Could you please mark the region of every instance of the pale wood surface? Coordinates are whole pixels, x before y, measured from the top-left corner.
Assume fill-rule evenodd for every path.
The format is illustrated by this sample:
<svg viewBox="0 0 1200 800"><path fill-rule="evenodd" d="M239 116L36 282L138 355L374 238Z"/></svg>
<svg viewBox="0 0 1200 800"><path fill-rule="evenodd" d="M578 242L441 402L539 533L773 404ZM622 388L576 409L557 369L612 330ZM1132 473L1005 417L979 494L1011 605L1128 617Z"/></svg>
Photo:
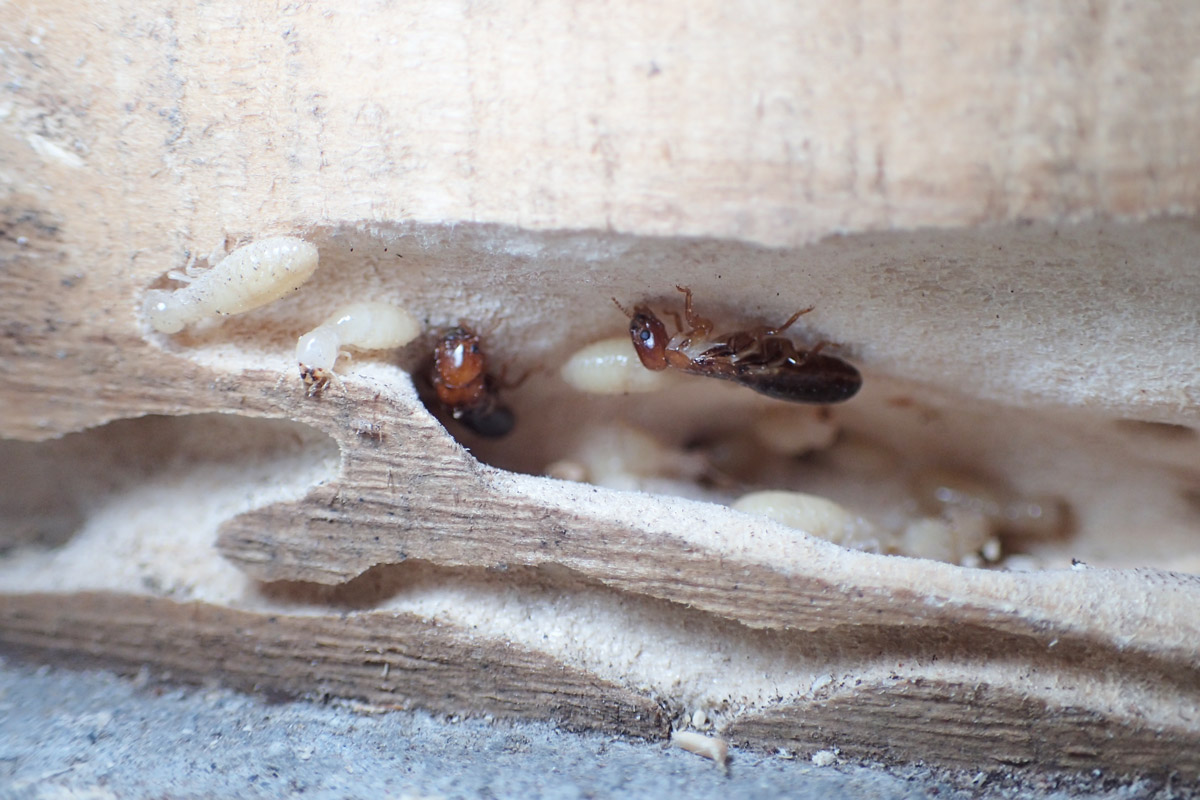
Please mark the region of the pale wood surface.
<svg viewBox="0 0 1200 800"><path fill-rule="evenodd" d="M107 594L81 593L73 595L27 595L5 601L3 641L12 651L58 662L86 655L122 670L147 660L176 680L200 682L217 675L238 688L303 696L355 698L382 708L418 706L440 713L527 717L533 708L569 729L602 728L645 737L662 736L668 722L653 701L533 652L495 642L481 642L459 631L402 615L386 614L297 616L254 614L198 603L181 604L153 598L133 598Z"/></svg>
<svg viewBox="0 0 1200 800"><path fill-rule="evenodd" d="M580 399L553 376L570 351L625 325L608 299L670 298L675 282L689 283L717 317L775 319L815 302L812 336L841 342L868 376L863 396L844 412L845 425L923 454L971 462L1028 488L1048 484L1072 499L1087 535L1069 546L1102 562L1171 566L1195 555L1177 485L1196 487L1194 442L1128 437L1106 426L1119 417L1197 427L1198 409L1200 136L1200 10L1189 5L1097 4L1090 16L1064 9L944 5L766 6L751 14L696 4L665 9L417 4L402 7L66 4L0 10L6 86L0 109L5 198L0 217L0 432L17 473L40 457L24 443L141 415L223 414L292 420L330 437L340 456L332 479L220 521L220 535L191 550L195 517L167 515L124 558L132 577L92 575L94 561L43 558L5 555L0 641L20 652L86 654L249 686L465 712L550 716L569 724L654 737L688 712L687 688L511 640L502 630L387 609L389 594L352 583L373 568L402 587L407 563L434 565L433 582L548 580L563 597L612 596L636 618L670 618L737 664L784 653L804 676L838 675L830 688L725 710L729 736L753 744L965 766L1200 770L1200 580L1160 570L1083 569L1011 574L849 552L713 505L602 491L498 471L471 458L416 397L428 337L386 363L355 363L345 391L305 398L289 361L294 339L345 299L390 299L411 308L430 329L467 319L487 330L495 361L541 369L513 398L523 424L506 446L463 440L494 463L536 472L591 419L628 414L679 440L701 420L752 413L758 406L715 390L652 398ZM148 332L138 316L141 294L194 254L273 233L307 236L322 250L320 272L296 297L217 327L165 338ZM150 461L154 427L94 441ZM93 455L73 451L46 468L66 495ZM204 578L167 592L152 577L193 559ZM888 400L904 394L948 420L937 434ZM1112 511L1117 502L1166 509L1144 518ZM34 500L11 489L5 504L28 516ZM1049 457L1069 447L1078 453L1069 470ZM361 435L362 420L381 425L381 437Z"/></svg>

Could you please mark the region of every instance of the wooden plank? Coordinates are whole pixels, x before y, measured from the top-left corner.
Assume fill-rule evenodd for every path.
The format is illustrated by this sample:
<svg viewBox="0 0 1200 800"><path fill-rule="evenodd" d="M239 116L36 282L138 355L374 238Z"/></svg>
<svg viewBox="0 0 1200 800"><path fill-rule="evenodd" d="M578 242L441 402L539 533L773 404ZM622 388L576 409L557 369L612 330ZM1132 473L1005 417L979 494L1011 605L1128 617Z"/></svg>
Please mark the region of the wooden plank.
<svg viewBox="0 0 1200 800"><path fill-rule="evenodd" d="M68 596L33 594L0 598L0 644L7 653L77 664L83 654L118 669L131 672L148 663L160 677L198 683L215 678L244 690L317 698L351 698L380 709L417 706L444 714L545 717L569 729L600 729L654 739L666 734L663 711L652 701L534 652L499 641L482 641L457 628L402 614L375 613L298 615L255 613L201 603L176 603L165 599L83 591Z"/></svg>
<svg viewBox="0 0 1200 800"><path fill-rule="evenodd" d="M64 571L0 589L0 643L15 652L152 665L186 678L459 712L555 717L565 724L654 737L682 716L690 688L608 674L579 648L561 654L386 609L373 594L350 614L329 598L376 571L428 563L448 584L484 573L523 582L553 579L563 595L629 603L631 624L652 617L754 663L777 642L806 670L805 646L863 684L751 703L721 721L739 742L955 765L1197 771L1200 586L1195 545L1200 378L1196 373L1200 107L1190 60L1200 40L1200 8L1104 5L1090 17L1070 9L864 5L731 15L716 5L617 8L297 6L130 4L124 0L80 9L66 2L0 9L0 60L8 74L0 104L0 158L6 166L0 223L0 436L7 456L0 569L25 564L28 531L53 521ZM593 399L572 391L555 374L570 353L627 325L610 301L675 304L674 285L688 284L720 324L751 326L815 304L800 338L838 342L867 378L863 393L837 417L844 431L903 453L906 465L957 463L1033 492L1054 490L1069 500L1079 526L1055 554L1142 568L991 572L849 551L712 504L596 489L533 477L599 420L630 419L676 444L756 418L764 404L701 382L656 395ZM134 495L167 456L142 416L218 414L290 421L331 438L340 470L303 493L226 516L216 542L195 543L204 486L175 514L164 513L123 557L140 582L98 593L90 564L65 558L100 513L85 479L90 461L110 458ZM295 296L226 323L163 337L145 327L141 299L190 259L271 234L303 235L320 249L322 268ZM489 445L429 412L419 396L435 331L463 320L483 331L492 362L535 373L509 396L519 424L509 441ZM347 363L344 388L308 398L295 373L294 341L345 301L382 298L411 309L427 332L407 349ZM284 582L328 604L270 611L259 596ZM54 449L59 436L125 420L83 449ZM175 596L157 578L194 562L197 577ZM592 626L586 636L616 641L620 632ZM255 463L251 436L233 462ZM56 493L71 513L49 520Z"/></svg>

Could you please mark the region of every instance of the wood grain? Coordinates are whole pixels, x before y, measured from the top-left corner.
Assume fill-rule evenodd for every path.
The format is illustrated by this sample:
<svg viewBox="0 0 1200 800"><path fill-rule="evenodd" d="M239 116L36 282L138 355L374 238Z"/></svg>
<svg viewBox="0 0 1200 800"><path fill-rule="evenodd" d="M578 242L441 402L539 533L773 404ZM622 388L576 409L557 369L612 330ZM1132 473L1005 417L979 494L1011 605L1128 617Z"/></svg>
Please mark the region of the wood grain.
<svg viewBox="0 0 1200 800"><path fill-rule="evenodd" d="M527 717L532 708L568 729L603 729L641 737L661 737L667 728L661 709L648 699L532 652L497 641L482 642L461 631L406 615L375 613L344 615L276 615L244 612L200 603L182 604L160 599L85 592L69 596L32 594L0 600L4 625L0 639L8 652L54 662L81 663L80 655L128 673L149 662L159 677L199 683L220 675L228 684L247 690L313 698L352 698L382 709L418 706L440 713Z"/></svg>

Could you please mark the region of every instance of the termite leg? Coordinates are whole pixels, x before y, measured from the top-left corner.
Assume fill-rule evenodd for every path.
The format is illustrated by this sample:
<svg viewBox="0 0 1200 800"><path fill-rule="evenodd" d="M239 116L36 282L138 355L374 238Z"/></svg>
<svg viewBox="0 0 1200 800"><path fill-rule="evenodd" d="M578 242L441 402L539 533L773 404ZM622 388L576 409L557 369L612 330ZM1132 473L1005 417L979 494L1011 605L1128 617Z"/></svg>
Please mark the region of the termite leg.
<svg viewBox="0 0 1200 800"><path fill-rule="evenodd" d="M195 253L189 252L187 260L182 270L173 270L168 273L168 277L174 280L184 283L191 283L207 270L198 266Z"/></svg>
<svg viewBox="0 0 1200 800"><path fill-rule="evenodd" d="M682 320L678 312L674 311L666 311L664 313L672 318L675 324L677 332L683 332L684 329Z"/></svg>
<svg viewBox="0 0 1200 800"><path fill-rule="evenodd" d="M200 267L195 252L190 252L184 267L184 272L189 276L193 278L198 277L218 262L221 258L210 255L206 261L206 267ZM224 253L219 254L222 258Z"/></svg>
<svg viewBox="0 0 1200 800"><path fill-rule="evenodd" d="M685 317L692 330L688 332L689 338L708 338L712 331L713 326L710 320L695 313L692 300L692 294L691 289L677 285L676 289L685 294Z"/></svg>
<svg viewBox="0 0 1200 800"><path fill-rule="evenodd" d="M817 343L812 349L807 351L796 364L800 366L806 363L811 359L818 355L821 350L828 345L831 345L835 343L824 340Z"/></svg>
<svg viewBox="0 0 1200 800"><path fill-rule="evenodd" d="M347 390L344 382L340 376L331 370L328 371L328 376L325 381L325 387L332 383L341 393L345 394Z"/></svg>
<svg viewBox="0 0 1200 800"><path fill-rule="evenodd" d="M814 305L796 312L781 326L777 328L768 328L762 325L747 332L754 343L754 347L747 346L740 349L738 355L744 357L755 350L765 354L767 346L767 340L777 337L793 325L799 317L815 309ZM783 338L775 343L775 348L786 346L787 350L782 354L785 358L791 356L800 357L792 344ZM816 349L801 358L806 358L815 353Z"/></svg>
<svg viewBox="0 0 1200 800"><path fill-rule="evenodd" d="M775 329L770 329L763 331L763 336L775 336L781 334L793 325L801 316L810 312L815 309L815 305L796 311L782 326Z"/></svg>

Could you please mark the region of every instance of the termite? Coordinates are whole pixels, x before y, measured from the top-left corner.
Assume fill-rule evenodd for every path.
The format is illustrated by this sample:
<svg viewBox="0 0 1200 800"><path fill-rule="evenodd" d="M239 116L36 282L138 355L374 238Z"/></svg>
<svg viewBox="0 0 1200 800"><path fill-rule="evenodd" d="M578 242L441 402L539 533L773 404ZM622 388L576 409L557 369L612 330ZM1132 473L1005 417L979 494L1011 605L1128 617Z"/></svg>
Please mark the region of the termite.
<svg viewBox="0 0 1200 800"><path fill-rule="evenodd" d="M509 433L516 422L510 409L499 402L498 391L503 386L511 387L523 382L523 378L515 384L509 384L488 374L486 357L483 352L478 335L468 328L460 325L447 331L438 341L435 347L431 381L441 404L458 421L479 435L490 438L499 438Z"/></svg>
<svg viewBox="0 0 1200 800"><path fill-rule="evenodd" d="M211 316L241 314L275 301L297 289L309 279L318 266L318 253L315 245L294 237L273 237L240 247L207 270L195 275L189 273L171 272L170 277L189 284L175 291L151 290L146 292L144 310L150 325L158 331L169 334L178 332L189 325Z"/></svg>
<svg viewBox="0 0 1200 800"><path fill-rule="evenodd" d="M420 331L418 321L404 309L389 303L368 301L349 304L338 309L324 323L298 339L296 355L301 378L311 395L319 393L332 380L338 380L332 368L344 347L365 350L377 350L401 347L416 338Z"/></svg>
<svg viewBox="0 0 1200 800"><path fill-rule="evenodd" d="M828 404L846 401L856 394L862 383L861 375L855 367L838 358L820 353L824 342L807 351L800 350L788 339L780 335L794 324L800 316L811 311L812 307L799 310L782 325L776 328L761 326L718 336L713 336L713 322L694 312L691 289L676 286L685 295L684 316L691 329L685 330L677 313L671 312L679 332L669 338L664 324L647 305L637 305L630 314L614 297L613 301L630 319L630 335L643 367L657 371L672 368L687 373L733 381L772 398L801 403Z"/></svg>

